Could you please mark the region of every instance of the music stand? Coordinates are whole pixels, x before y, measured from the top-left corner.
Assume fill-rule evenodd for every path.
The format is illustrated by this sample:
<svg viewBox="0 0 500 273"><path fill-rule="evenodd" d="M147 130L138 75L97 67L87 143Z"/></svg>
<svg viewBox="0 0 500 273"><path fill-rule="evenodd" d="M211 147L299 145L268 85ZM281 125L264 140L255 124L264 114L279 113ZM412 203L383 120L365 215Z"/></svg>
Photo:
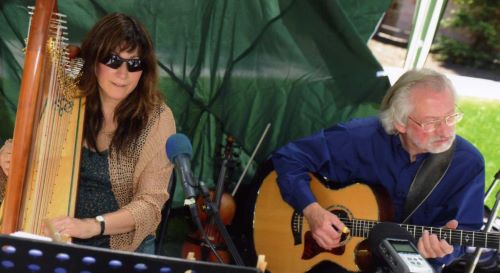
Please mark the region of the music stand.
<svg viewBox="0 0 500 273"><path fill-rule="evenodd" d="M29 272L52 273L98 273L127 272L170 273L185 272L189 270L193 273L208 272L227 273L238 272L259 273L257 268L187 260L178 258L126 252L72 244L64 244L17 237L6 235L0 235L0 272Z"/></svg>

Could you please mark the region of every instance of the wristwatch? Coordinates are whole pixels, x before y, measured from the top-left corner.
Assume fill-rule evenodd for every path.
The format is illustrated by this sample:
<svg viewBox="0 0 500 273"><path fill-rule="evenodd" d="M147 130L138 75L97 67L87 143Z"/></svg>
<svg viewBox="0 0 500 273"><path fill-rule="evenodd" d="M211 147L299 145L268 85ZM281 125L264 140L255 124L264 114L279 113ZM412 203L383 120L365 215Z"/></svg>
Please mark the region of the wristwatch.
<svg viewBox="0 0 500 273"><path fill-rule="evenodd" d="M101 215L99 215L95 217L95 219L100 225L100 231L99 236L102 236L104 234L105 228L105 220L103 216Z"/></svg>

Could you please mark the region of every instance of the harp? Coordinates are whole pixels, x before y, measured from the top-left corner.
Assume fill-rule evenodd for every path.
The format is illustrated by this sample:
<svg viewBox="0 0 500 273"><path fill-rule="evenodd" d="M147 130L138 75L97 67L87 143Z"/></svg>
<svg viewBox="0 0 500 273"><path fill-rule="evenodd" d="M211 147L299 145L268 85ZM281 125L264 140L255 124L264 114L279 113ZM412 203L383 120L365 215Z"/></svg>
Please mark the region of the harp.
<svg viewBox="0 0 500 273"><path fill-rule="evenodd" d="M74 213L82 136L84 109L84 99L78 97L77 81L79 68L84 64L79 60L69 60L67 49L64 15L58 14L55 0L37 0L34 8L30 8L31 17L20 92L13 138L13 151L9 177L4 200L1 227L1 233L11 233L19 230L36 234L42 234L42 219L65 215L73 216Z"/></svg>

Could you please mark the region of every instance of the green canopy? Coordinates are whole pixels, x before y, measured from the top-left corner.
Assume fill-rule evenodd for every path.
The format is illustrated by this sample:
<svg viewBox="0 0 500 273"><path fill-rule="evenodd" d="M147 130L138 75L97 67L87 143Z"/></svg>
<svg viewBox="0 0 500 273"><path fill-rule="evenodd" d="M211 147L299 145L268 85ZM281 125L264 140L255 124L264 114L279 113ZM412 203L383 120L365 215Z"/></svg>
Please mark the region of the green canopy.
<svg viewBox="0 0 500 273"><path fill-rule="evenodd" d="M218 172L215 168L220 145L227 134L234 136L242 152L242 166L254 149L268 123L272 125L255 158L249 177L256 166L267 158L273 150L291 140L311 133L339 121L353 117L374 114L390 81L383 75L381 66L375 59L366 45L382 15L387 9L391 1L349 0L182 0L125 0L117 1L95 0L67 0L58 2L59 11L67 15L70 43L79 44L86 32L99 18L108 13L119 11L139 18L150 31L155 47L161 72L160 90L166 94L166 102L173 110L178 130L191 138L194 150L193 165L195 176L209 183L214 183ZM12 136L23 59L23 50L29 19L26 6L33 5L34 1L11 0L1 2L0 27L0 138L5 139Z"/></svg>

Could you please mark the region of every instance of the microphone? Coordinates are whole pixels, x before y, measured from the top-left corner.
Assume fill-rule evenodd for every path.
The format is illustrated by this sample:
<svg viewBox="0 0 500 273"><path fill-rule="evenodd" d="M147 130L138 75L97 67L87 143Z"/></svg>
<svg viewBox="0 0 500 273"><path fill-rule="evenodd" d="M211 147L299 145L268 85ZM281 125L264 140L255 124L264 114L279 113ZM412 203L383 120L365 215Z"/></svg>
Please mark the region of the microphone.
<svg viewBox="0 0 500 273"><path fill-rule="evenodd" d="M203 238L205 243L221 263L224 263L224 261L215 248L213 244L209 239L203 227L199 216L195 198L197 196L195 188L199 186L195 181L191 170L192 146L188 137L183 134L178 133L171 136L167 139L166 148L167 156L171 162L173 162L175 166L176 174L181 180L185 196L184 205L188 207L192 216L193 221Z"/></svg>
<svg viewBox="0 0 500 273"><path fill-rule="evenodd" d="M422 257L415 246L414 237L407 231L405 229L394 223L386 223L384 222L376 224L370 232L368 237L368 241L375 258L384 262L383 264L377 263L383 267L388 267L394 273L434 273L434 270L424 257Z"/></svg>
<svg viewBox="0 0 500 273"><path fill-rule="evenodd" d="M194 197L197 197L195 188L198 186L194 179L193 174L191 170L191 166L192 148L190 141L184 134L177 133L169 137L166 144L166 150L167 156L171 162L173 162L175 166L175 170L177 175L181 180L185 196L185 204L190 205L195 203Z"/></svg>

